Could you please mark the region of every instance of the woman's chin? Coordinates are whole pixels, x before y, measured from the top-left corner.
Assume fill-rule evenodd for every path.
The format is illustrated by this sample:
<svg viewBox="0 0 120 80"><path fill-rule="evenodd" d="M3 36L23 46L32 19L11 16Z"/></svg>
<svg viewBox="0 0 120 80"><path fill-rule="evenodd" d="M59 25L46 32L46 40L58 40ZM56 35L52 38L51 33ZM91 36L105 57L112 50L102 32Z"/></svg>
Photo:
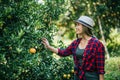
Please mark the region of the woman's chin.
<svg viewBox="0 0 120 80"><path fill-rule="evenodd" d="M77 35L81 35L83 33L78 33L76 32Z"/></svg>
<svg viewBox="0 0 120 80"><path fill-rule="evenodd" d="M76 32L76 34L79 34L79 32Z"/></svg>

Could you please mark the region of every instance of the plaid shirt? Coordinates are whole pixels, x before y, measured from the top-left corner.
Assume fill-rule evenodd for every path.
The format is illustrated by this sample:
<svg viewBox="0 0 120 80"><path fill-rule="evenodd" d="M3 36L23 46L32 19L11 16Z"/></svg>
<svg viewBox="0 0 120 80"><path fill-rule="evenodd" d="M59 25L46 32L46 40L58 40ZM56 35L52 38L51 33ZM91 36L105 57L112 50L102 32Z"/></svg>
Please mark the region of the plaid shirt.
<svg viewBox="0 0 120 80"><path fill-rule="evenodd" d="M66 49L62 50L63 49L58 49L58 55L65 57L66 56L73 55L74 62L75 66L75 73L79 76L80 80L85 80L84 73L85 75L85 71L97 71L98 74L103 74L105 73L104 69L105 57L105 50L103 45L99 40L94 37L93 37L89 40L88 44L85 49L83 54L82 63L80 66L79 61L76 56L76 50L81 40L81 38L78 39L73 41Z"/></svg>

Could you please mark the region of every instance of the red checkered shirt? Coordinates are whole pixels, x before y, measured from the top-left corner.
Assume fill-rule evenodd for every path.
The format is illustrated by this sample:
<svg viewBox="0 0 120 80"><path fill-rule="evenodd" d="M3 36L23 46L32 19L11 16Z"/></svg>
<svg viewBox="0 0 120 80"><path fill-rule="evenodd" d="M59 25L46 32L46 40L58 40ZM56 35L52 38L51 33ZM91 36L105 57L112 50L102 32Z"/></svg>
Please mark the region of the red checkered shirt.
<svg viewBox="0 0 120 80"><path fill-rule="evenodd" d="M84 51L82 61L82 65L79 64L79 61L76 56L76 50L81 40L81 38L75 40L65 49L58 49L58 55L62 56L63 57L71 55L73 55L74 62L75 66L75 71L77 76L78 75L80 79L81 80L85 80L85 75L84 77L85 71L97 71L98 74L103 74L105 73L104 69L105 57L105 49L103 45L99 40L94 37L92 37L89 41Z"/></svg>

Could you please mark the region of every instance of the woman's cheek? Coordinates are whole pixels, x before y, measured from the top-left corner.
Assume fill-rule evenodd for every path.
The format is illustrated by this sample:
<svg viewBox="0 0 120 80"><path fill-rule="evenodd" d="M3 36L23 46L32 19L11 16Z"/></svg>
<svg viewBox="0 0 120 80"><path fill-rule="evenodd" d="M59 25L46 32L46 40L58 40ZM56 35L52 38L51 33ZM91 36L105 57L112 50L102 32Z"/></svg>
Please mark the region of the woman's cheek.
<svg viewBox="0 0 120 80"><path fill-rule="evenodd" d="M81 33L81 30L77 30L77 33Z"/></svg>

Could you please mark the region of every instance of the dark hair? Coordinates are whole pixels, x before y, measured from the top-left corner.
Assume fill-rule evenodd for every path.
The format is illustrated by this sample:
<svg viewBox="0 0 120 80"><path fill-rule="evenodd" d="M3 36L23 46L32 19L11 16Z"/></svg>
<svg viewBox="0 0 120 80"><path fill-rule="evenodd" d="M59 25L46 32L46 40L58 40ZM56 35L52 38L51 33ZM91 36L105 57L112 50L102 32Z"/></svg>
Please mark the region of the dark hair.
<svg viewBox="0 0 120 80"><path fill-rule="evenodd" d="M91 36L93 36L92 29L89 28L83 25L83 31L86 35ZM76 37L78 38L79 37L76 33Z"/></svg>
<svg viewBox="0 0 120 80"><path fill-rule="evenodd" d="M93 35L92 31L93 30L85 26L83 26L83 32L89 36L92 36Z"/></svg>

